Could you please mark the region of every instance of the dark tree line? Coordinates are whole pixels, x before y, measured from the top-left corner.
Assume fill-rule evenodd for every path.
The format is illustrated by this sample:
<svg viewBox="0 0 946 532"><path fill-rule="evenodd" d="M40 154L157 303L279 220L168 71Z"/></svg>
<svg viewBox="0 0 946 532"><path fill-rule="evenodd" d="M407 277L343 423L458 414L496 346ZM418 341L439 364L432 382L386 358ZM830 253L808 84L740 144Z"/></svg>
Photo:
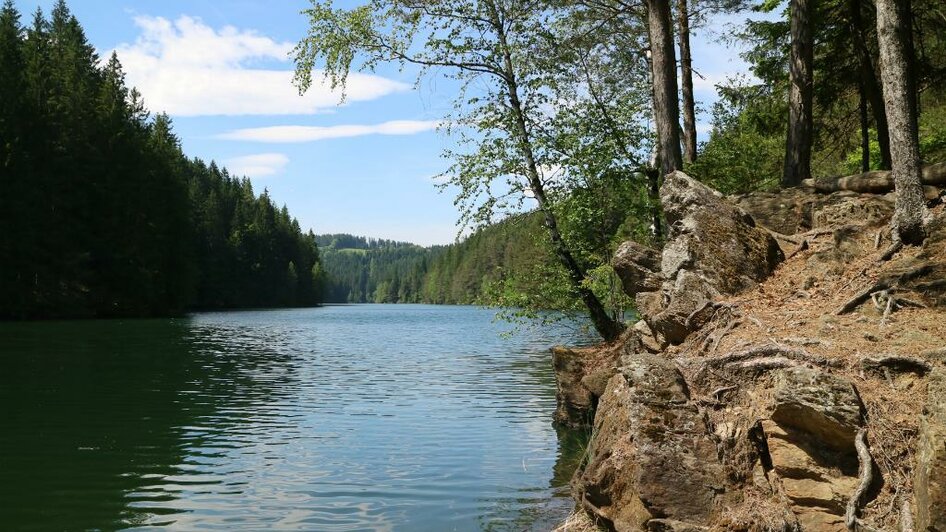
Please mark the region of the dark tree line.
<svg viewBox="0 0 946 532"><path fill-rule="evenodd" d="M114 55L103 66L80 25L62 0L56 4L48 20L39 10L26 28L12 2L7 0L0 11L0 318L19 318L169 315L190 308L314 304L320 301L318 253L313 234L304 234L285 209L277 209L266 193L256 197L248 180L236 180L216 166L185 158L167 116L150 117L137 90L126 87L121 65Z"/></svg>

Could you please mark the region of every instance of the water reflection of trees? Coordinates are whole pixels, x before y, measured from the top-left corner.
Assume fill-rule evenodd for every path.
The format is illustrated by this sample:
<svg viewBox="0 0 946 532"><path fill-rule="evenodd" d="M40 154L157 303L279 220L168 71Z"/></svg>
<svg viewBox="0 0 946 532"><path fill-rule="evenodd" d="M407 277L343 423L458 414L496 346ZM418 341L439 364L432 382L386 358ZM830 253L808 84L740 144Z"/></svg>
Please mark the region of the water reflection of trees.
<svg viewBox="0 0 946 532"><path fill-rule="evenodd" d="M0 513L10 529L113 529L148 523L172 522L178 509L174 502L185 484L192 490L201 484L201 460L214 462L214 434L232 429L240 420L229 420L223 412L236 403L251 401L263 406L292 378L291 367L284 359L288 355L250 356L230 348L228 334L196 330L190 320L140 320L0 324L0 464ZM196 447L208 451L201 457L192 456ZM212 484L226 481L218 477L205 479Z"/></svg>

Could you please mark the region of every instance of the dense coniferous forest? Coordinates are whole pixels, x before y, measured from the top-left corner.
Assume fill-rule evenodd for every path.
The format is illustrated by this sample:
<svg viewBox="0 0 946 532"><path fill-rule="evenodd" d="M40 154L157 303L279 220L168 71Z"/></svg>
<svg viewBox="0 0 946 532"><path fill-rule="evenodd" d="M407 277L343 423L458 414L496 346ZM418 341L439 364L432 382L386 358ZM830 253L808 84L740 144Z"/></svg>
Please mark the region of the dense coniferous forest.
<svg viewBox="0 0 946 532"><path fill-rule="evenodd" d="M167 115L150 116L137 90L127 87L117 56L101 62L79 24L62 0L57 3L47 19L39 10L26 26L10 0L0 11L0 306L1 318L93 317L170 315L186 309L318 304L321 299L321 273L315 235L304 233L285 208L278 209L265 192L256 196L249 181L229 176L225 169L185 157Z"/></svg>
<svg viewBox="0 0 946 532"><path fill-rule="evenodd" d="M325 271L325 301L336 303L413 303L424 302L421 291L430 260L441 248L425 248L412 244L387 240L372 239L345 234L316 235L320 250L322 263Z"/></svg>

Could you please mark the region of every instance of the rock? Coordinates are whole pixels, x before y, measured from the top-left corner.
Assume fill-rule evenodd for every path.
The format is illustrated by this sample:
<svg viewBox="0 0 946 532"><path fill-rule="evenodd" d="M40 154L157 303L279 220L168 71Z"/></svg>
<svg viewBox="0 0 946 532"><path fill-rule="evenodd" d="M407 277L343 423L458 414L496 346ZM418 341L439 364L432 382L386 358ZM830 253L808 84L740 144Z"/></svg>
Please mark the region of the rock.
<svg viewBox="0 0 946 532"><path fill-rule="evenodd" d="M671 361L648 353L623 356L621 371L610 380L600 403L594 426L595 436L589 448L589 463L575 482L575 489L582 506L618 531L647 529L653 519L662 519L684 523L707 523L716 509L718 496L726 490L726 475L718 457L716 445L708 433L705 419L690 401L688 388L682 376ZM664 528L664 530L693 530L689 528Z"/></svg>
<svg viewBox="0 0 946 532"><path fill-rule="evenodd" d="M946 531L946 373L940 370L930 373L926 406L920 419L916 458L917 462L914 475L914 492L916 512L916 526L918 531Z"/></svg>
<svg viewBox="0 0 946 532"><path fill-rule="evenodd" d="M673 344L680 344L694 330L698 329L704 323L693 323L688 321L689 316L720 295L706 279L695 273L683 269L677 275L673 284L666 289L669 293L669 304L658 314L649 319L648 323L653 331L661 335L669 342Z"/></svg>
<svg viewBox="0 0 946 532"><path fill-rule="evenodd" d="M854 439L858 430L863 424L864 407L856 390L849 381L814 368L798 367L780 371L776 376L775 389L775 405L771 419L781 426L806 432L815 440L837 451L854 453Z"/></svg>
<svg viewBox="0 0 946 532"><path fill-rule="evenodd" d="M764 420L762 424L772 470L769 476L791 504L791 508L805 531L841 532L845 530L844 513L847 500L856 488L858 481L856 459L845 453L826 452L809 434L782 427L771 420Z"/></svg>
<svg viewBox="0 0 946 532"><path fill-rule="evenodd" d="M780 248L772 236L756 226L752 217L711 189L680 171L667 176L661 190L661 198L668 224L670 240L664 251L660 269L669 282L674 281L679 270L690 269L699 273L716 290L724 294L734 294L752 287L769 276L784 258Z"/></svg>
<svg viewBox="0 0 946 532"><path fill-rule="evenodd" d="M703 325L702 320L689 320L690 316L708 302L723 295L735 294L752 287L771 274L784 257L777 243L767 232L756 227L752 218L718 193L681 172L675 172L667 177L661 189L661 196L669 228L670 238L660 257L660 273L649 276L655 256L634 243L623 246L622 262L626 286L641 289L635 292L639 312L653 331L672 344L679 344L693 331ZM660 278L664 279L659 293L644 291Z"/></svg>
<svg viewBox="0 0 946 532"><path fill-rule="evenodd" d="M653 331L645 320L641 320L634 324L632 329L637 332L642 348L652 353L659 353L666 345L666 341L660 336L653 332ZM631 354L633 351L627 353Z"/></svg>
<svg viewBox="0 0 946 532"><path fill-rule="evenodd" d="M558 346L552 349L552 362L557 384L557 407L554 416L555 422L569 426L583 426L588 424L593 417L596 404L596 396L582 383L585 377L589 354L586 350L577 350Z"/></svg>
<svg viewBox="0 0 946 532"><path fill-rule="evenodd" d="M571 427L585 427L590 426L595 414L595 408L608 380L617 372L617 365L622 351L618 349L598 349L594 348L574 349L559 346L552 348L552 367L555 372L556 394L555 422Z"/></svg>
<svg viewBox="0 0 946 532"><path fill-rule="evenodd" d="M661 313L664 309L665 305L664 300L664 296L662 292L640 292L635 297L635 305L638 312L643 320L647 320Z"/></svg>
<svg viewBox="0 0 946 532"><path fill-rule="evenodd" d="M662 280L658 272L660 264L660 253L656 250L647 247L632 241L626 241L618 248L612 261L613 268L621 280L625 292L632 297L640 292L659 291Z"/></svg>
<svg viewBox="0 0 946 532"><path fill-rule="evenodd" d="M829 194L819 194L811 189L801 188L793 188L775 192L758 192L732 197L732 201L747 213L751 215L758 225L786 235L790 235L818 228L851 224L877 225L886 223L893 211L893 200L869 194L860 194L848 191L837 192Z"/></svg>
<svg viewBox="0 0 946 532"><path fill-rule="evenodd" d="M687 335L703 324L688 322L689 316L707 302L722 295L732 295L752 287L771 274L784 257L776 241L765 231L756 227L752 218L718 193L681 172L675 172L667 177L661 189L661 196L669 229L669 239L658 259L657 252L634 242L624 242L616 253L613 264L627 293L635 297L638 311L654 333L673 344L680 344Z"/></svg>
<svg viewBox="0 0 946 532"><path fill-rule="evenodd" d="M768 462L771 469L770 478L778 491L790 501L791 509L805 531L840 532L846 530L844 515L847 502L858 486L858 464L854 442L855 435L864 422L864 407L852 383L842 378L814 368L797 367L781 370L774 375L774 402L771 418L760 421L767 455L763 462Z"/></svg>
<svg viewBox="0 0 946 532"><path fill-rule="evenodd" d="M777 192L758 192L737 196L730 198L734 203L753 217L757 224L782 234L790 235L811 229L811 217L812 205L818 196L810 190L799 188L790 188Z"/></svg>

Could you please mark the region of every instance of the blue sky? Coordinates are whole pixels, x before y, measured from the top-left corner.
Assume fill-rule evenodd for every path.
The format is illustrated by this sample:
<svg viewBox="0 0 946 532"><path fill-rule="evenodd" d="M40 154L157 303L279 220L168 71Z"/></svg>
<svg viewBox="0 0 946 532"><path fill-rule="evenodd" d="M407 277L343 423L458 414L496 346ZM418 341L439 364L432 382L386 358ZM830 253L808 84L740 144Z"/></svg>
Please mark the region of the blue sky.
<svg viewBox="0 0 946 532"><path fill-rule="evenodd" d="M103 57L117 49L130 85L138 87L152 112L168 111L187 154L227 166L234 174L249 176L258 192L266 187L278 205L285 204L304 228L320 233L342 232L415 242L424 245L449 243L455 239L457 214L451 193L439 193L431 179L449 165L439 155L451 140L433 129L449 108L451 83L430 78L415 89L413 76L392 68L350 78L346 104L338 106L338 95L321 86L300 97L290 83L293 66L287 52L306 32L306 20L300 12L309 5L307 0L73 0L67 3L85 29L88 37ZM709 30L694 37L694 64L705 79L697 79L696 95L706 109L715 98L714 85L733 73L746 71L744 63ZM26 25L38 5L48 14L53 1L15 0Z"/></svg>

